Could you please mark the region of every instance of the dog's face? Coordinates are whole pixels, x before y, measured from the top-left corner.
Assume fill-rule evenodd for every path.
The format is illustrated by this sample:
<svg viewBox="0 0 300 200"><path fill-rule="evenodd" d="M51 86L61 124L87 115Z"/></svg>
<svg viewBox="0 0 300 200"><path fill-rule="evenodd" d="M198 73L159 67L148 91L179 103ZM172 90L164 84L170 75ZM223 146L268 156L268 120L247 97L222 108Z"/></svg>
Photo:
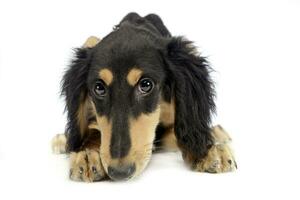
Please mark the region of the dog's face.
<svg viewBox="0 0 300 200"><path fill-rule="evenodd" d="M87 46L77 50L75 58L63 78L62 93L66 98L66 106L68 113L67 133L69 133L67 143L68 151L79 151L88 132L89 125L96 121L96 126L92 129L98 129L101 133L100 155L103 166L107 174L114 180L127 179L138 175L146 166L151 156L156 129L159 123L164 126L174 130L177 143L182 152L184 157L201 159L205 156L212 141L209 128L212 114L214 110L214 87L209 75L209 67L205 59L197 54L195 54L196 50L192 43L181 37L172 37L158 16L150 15L142 18L135 14L129 14L120 24L119 29L111 33L95 46ZM168 108L173 109L168 113L173 113L168 123L164 124L165 112Z"/></svg>
<svg viewBox="0 0 300 200"><path fill-rule="evenodd" d="M150 158L152 150L152 146L155 135L155 129L159 122L160 112L161 88L165 76L164 72L164 68L161 56L155 46L153 41L144 34L131 29L114 32L106 38L103 39L95 48L92 54L90 70L88 76L88 82L89 94L93 103L97 118L97 122L101 131L101 146L100 150L102 163L109 176L114 179L121 179L133 177L141 172L146 165Z"/></svg>

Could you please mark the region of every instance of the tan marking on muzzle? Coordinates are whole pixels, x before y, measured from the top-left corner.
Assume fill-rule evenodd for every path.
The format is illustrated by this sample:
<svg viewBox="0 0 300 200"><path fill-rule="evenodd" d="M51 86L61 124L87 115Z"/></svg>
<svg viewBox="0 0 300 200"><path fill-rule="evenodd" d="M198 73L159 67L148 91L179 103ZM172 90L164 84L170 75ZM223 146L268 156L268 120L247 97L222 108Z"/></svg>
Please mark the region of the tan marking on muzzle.
<svg viewBox="0 0 300 200"><path fill-rule="evenodd" d="M104 116L97 116L97 122L99 126L101 133L101 142L100 151L100 155L102 162L103 165L106 171L107 171L108 164L110 164L111 160L110 151L110 147L112 131L112 124L110 120L108 120L108 118Z"/></svg>
<svg viewBox="0 0 300 200"><path fill-rule="evenodd" d="M142 73L142 70L135 68L134 68L130 70L127 76L127 83L128 81L129 85L133 86L136 85L136 84L139 80L142 75L143 71Z"/></svg>
<svg viewBox="0 0 300 200"><path fill-rule="evenodd" d="M103 80L104 81L106 85L110 85L113 80L113 75L111 71L109 69L105 68L106 69L101 69L99 72L99 78Z"/></svg>
<svg viewBox="0 0 300 200"><path fill-rule="evenodd" d="M158 107L153 113L147 114L142 114L136 119L130 118L129 121L131 145L131 148L129 154L126 158L127 162L130 163L135 163L136 167L136 172L134 176L140 174L147 164L151 156L152 152L153 143L155 136L155 129L159 122L160 111L160 107Z"/></svg>
<svg viewBox="0 0 300 200"><path fill-rule="evenodd" d="M110 153L110 146L112 134L112 122L107 117L103 116L97 116L97 122L99 126L101 133L101 140L100 155L103 166L107 173L108 166L119 166L131 164L135 164L136 168L135 174L132 176L134 177L140 174L146 166L151 156L152 152L153 143L155 136L155 131L156 127L159 122L160 110L159 106L153 113L147 114L142 114L137 118L129 118L129 131L131 143L131 147L127 156L123 158L119 159L112 159Z"/></svg>

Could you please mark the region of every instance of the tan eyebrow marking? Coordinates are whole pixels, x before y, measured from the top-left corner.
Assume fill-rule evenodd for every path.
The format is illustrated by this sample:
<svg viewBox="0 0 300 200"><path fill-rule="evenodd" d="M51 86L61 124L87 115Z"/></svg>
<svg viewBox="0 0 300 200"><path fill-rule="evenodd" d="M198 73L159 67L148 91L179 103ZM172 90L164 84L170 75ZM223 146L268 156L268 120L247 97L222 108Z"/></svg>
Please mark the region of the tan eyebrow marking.
<svg viewBox="0 0 300 200"><path fill-rule="evenodd" d="M130 70L127 76L127 80L129 84L129 85L134 86L139 80L142 75L143 71L142 73L142 70L135 68L134 68Z"/></svg>
<svg viewBox="0 0 300 200"><path fill-rule="evenodd" d="M101 69L99 72L99 77L104 81L106 85L110 85L113 79L113 75L111 71L109 69L105 68L106 69Z"/></svg>

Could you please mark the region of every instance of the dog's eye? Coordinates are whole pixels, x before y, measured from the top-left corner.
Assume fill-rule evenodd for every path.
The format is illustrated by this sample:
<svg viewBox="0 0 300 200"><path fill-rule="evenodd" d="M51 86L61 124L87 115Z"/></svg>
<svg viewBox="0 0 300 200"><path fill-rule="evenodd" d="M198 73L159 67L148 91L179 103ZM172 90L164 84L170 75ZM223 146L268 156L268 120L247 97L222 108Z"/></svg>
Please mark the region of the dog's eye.
<svg viewBox="0 0 300 200"><path fill-rule="evenodd" d="M138 86L139 91L144 94L151 92L153 88L154 84L152 80L148 78L144 78L140 80Z"/></svg>
<svg viewBox="0 0 300 200"><path fill-rule="evenodd" d="M94 93L99 97L104 97L106 94L106 89L103 82L101 81L97 81L95 84L94 89Z"/></svg>

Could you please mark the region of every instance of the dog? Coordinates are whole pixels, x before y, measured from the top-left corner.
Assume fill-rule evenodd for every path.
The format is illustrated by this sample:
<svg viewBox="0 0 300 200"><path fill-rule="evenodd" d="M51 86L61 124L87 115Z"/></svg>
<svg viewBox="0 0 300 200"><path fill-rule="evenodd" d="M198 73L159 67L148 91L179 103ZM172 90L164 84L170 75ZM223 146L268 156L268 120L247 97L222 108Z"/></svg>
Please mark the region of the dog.
<svg viewBox="0 0 300 200"><path fill-rule="evenodd" d="M216 173L232 171L236 169L236 163L229 145L231 139L224 129L220 126L211 127L211 118L215 111L215 95L214 84L210 75L212 70L205 58L198 54L192 42L182 37L173 37L159 16L152 14L142 17L135 13L128 13L113 30L113 31L101 40L95 37L90 37L81 48L76 49L75 57L66 71L62 80L62 94L65 98L66 103L67 119L66 133L55 136L52 143L54 151L60 153L70 153L70 176L71 180L91 182L101 180L107 177L113 180L127 180L137 176L142 172L148 163L153 152L163 149L181 151L184 160L194 171Z"/></svg>

